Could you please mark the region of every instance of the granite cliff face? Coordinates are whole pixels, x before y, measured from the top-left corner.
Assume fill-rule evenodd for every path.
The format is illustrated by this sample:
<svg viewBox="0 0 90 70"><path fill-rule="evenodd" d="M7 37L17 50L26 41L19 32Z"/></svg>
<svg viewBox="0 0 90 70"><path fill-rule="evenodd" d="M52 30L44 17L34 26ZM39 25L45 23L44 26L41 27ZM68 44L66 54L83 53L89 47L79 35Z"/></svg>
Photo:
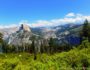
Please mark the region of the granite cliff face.
<svg viewBox="0 0 90 70"><path fill-rule="evenodd" d="M30 27L29 26L25 24L21 24L21 25L17 31L11 34L10 35L7 40L8 40L8 44L19 45L19 46L23 44L27 44L27 43L31 44L31 40L30 40L33 35L34 35L31 31Z"/></svg>
<svg viewBox="0 0 90 70"><path fill-rule="evenodd" d="M19 29L20 32L21 30L31 32L31 30L29 26L25 24L21 24L20 28Z"/></svg>
<svg viewBox="0 0 90 70"><path fill-rule="evenodd" d="M39 36L39 35L32 33L32 32L29 26L25 24L22 24L17 31L9 35L9 37L7 39L8 44L14 45L17 51L21 48L23 48L23 50L24 52L26 48L30 47L30 44L31 46L33 39L35 43L36 48L35 46L35 48L37 49L37 52L40 52L41 41L42 41Z"/></svg>
<svg viewBox="0 0 90 70"><path fill-rule="evenodd" d="M10 35L11 34L17 31L18 29L18 27L9 27L11 28L6 28L0 29L0 32L3 34L4 40L8 38Z"/></svg>

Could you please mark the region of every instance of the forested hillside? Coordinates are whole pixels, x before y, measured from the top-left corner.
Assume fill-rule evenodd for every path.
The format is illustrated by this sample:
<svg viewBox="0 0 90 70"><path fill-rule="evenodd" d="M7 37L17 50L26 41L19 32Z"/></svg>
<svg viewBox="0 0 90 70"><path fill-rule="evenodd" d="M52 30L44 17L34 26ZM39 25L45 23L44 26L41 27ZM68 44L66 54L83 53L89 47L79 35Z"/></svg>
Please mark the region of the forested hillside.
<svg viewBox="0 0 90 70"><path fill-rule="evenodd" d="M54 55L46 54L47 53L39 54L37 55L37 59L35 60L33 59L34 55L33 54L22 52L24 53L14 53L0 54L0 70L75 70L73 69L78 70L90 70L90 44L87 39L86 41L85 39L81 45L77 46L79 48L74 48L71 50L67 52L57 53L52 54Z"/></svg>

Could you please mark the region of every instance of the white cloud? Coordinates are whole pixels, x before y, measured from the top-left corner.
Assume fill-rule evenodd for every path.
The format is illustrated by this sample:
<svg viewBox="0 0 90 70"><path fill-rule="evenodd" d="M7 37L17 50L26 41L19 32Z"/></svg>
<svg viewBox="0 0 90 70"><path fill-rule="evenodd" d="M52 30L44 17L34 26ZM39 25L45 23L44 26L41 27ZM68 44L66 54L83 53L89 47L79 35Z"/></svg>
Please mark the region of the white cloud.
<svg viewBox="0 0 90 70"><path fill-rule="evenodd" d="M65 16L68 17L74 17L75 15L75 14L71 12L72 13L69 13Z"/></svg>
<svg viewBox="0 0 90 70"><path fill-rule="evenodd" d="M18 23L21 25L22 24L28 24L29 23L28 20L22 20Z"/></svg>
<svg viewBox="0 0 90 70"><path fill-rule="evenodd" d="M52 23L49 21L44 20L40 20L35 23L31 23L30 26L33 27L41 27L52 26Z"/></svg>
<svg viewBox="0 0 90 70"><path fill-rule="evenodd" d="M28 22L27 20L23 20L20 22L18 23L20 24L15 25L17 24L7 25L9 26L0 25L0 28L6 28L13 27L17 26L21 24L27 24L31 27L45 27L54 26L61 25L69 23L83 23L85 19L89 20L90 22L90 16L85 16L81 14L77 13L78 14L72 13L68 13L64 18L54 19L48 21L46 20L39 20L33 23Z"/></svg>
<svg viewBox="0 0 90 70"><path fill-rule="evenodd" d="M41 27L50 26L54 26L61 25L69 23L83 23L85 19L88 19L90 22L90 16L85 16L81 14L77 13L79 14L72 13L67 14L64 18L50 20L48 21L44 20L40 20L34 23L30 24L31 27ZM67 18L67 16L68 16L68 17Z"/></svg>
<svg viewBox="0 0 90 70"><path fill-rule="evenodd" d="M17 27L19 25L13 24L9 25L0 25L0 29L7 28Z"/></svg>

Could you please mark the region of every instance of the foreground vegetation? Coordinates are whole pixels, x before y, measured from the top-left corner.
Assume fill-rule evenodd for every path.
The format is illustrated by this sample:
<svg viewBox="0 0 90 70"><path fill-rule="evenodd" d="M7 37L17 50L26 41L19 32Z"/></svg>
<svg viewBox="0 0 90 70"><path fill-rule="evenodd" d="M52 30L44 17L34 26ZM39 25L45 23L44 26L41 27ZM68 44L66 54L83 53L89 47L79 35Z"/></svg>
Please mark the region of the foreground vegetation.
<svg viewBox="0 0 90 70"><path fill-rule="evenodd" d="M80 46L77 47L79 48L75 48L67 52L56 53L52 54L45 54L47 53L39 54L41 53L37 54L37 58L36 60L32 59L34 58L34 55L29 53L23 53L25 52L21 53L14 53L0 54L0 70L87 70L85 69L90 70L90 42L89 44L88 40L84 41Z"/></svg>

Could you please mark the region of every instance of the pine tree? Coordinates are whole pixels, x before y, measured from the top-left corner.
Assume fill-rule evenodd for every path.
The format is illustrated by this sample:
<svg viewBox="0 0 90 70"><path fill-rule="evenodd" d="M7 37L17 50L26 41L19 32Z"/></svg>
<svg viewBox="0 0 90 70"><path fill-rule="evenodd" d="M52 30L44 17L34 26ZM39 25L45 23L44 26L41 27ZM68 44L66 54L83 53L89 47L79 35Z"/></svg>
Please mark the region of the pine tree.
<svg viewBox="0 0 90 70"><path fill-rule="evenodd" d="M31 52L33 52L34 54L34 50L35 44L34 46L34 41L33 39L31 46Z"/></svg>
<svg viewBox="0 0 90 70"><path fill-rule="evenodd" d="M3 36L1 32L0 35L0 52L2 52L2 48L3 40Z"/></svg>
<svg viewBox="0 0 90 70"><path fill-rule="evenodd" d="M86 39L84 40L88 39L90 43L90 25L87 19L86 19L83 25L82 31L81 34L82 39Z"/></svg>
<svg viewBox="0 0 90 70"><path fill-rule="evenodd" d="M0 33L0 43L3 43L3 35L4 34Z"/></svg>
<svg viewBox="0 0 90 70"><path fill-rule="evenodd" d="M8 49L7 48L7 44L3 39L3 35L4 34L0 33L0 49L3 50L1 51L6 53Z"/></svg>
<svg viewBox="0 0 90 70"><path fill-rule="evenodd" d="M90 24L89 22L88 31L88 39L90 43Z"/></svg>
<svg viewBox="0 0 90 70"><path fill-rule="evenodd" d="M35 47L35 41L33 39L32 42L31 46L32 48L31 47L33 54L34 52L34 60L38 59L37 58L37 55L36 57L37 53Z"/></svg>
<svg viewBox="0 0 90 70"><path fill-rule="evenodd" d="M53 53L54 47L55 46L54 43L54 39L52 38L50 38L49 43L50 53Z"/></svg>
<svg viewBox="0 0 90 70"><path fill-rule="evenodd" d="M85 20L85 21L83 25L82 34L83 37L87 38L88 36L88 27L89 23L88 25L88 20Z"/></svg>

